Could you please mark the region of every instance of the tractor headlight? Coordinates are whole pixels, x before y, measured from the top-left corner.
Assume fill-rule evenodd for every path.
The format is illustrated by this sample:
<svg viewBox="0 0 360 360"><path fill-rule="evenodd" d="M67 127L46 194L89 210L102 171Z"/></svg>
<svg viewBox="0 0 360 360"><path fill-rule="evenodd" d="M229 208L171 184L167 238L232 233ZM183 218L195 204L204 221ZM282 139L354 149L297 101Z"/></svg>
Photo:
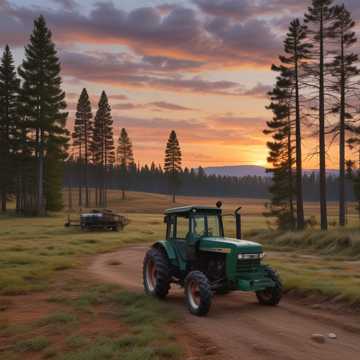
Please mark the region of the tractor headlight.
<svg viewBox="0 0 360 360"><path fill-rule="evenodd" d="M256 259L260 259L264 258L265 254L265 253L262 252L262 253L243 254L238 254L238 259L241 260L247 260Z"/></svg>

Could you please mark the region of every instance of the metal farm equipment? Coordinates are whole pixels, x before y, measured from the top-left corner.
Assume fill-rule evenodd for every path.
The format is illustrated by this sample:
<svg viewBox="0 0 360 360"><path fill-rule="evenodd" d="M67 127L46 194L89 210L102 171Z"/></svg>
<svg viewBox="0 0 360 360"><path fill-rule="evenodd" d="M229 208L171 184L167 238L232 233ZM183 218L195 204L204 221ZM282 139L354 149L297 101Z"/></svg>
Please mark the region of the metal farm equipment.
<svg viewBox="0 0 360 360"><path fill-rule="evenodd" d="M118 231L123 229L128 223L128 219L124 216L115 213L111 210L105 209L103 210L93 210L88 213L81 213L78 220L72 220L69 215L66 223L65 224L66 227L75 226L79 226L83 230L107 230Z"/></svg>

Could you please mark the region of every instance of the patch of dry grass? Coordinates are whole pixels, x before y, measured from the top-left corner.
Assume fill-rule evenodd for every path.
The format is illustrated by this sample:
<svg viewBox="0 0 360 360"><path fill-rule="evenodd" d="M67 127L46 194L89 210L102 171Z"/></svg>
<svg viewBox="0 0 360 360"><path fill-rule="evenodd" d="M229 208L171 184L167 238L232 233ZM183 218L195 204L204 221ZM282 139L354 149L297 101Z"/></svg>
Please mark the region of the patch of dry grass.
<svg viewBox="0 0 360 360"><path fill-rule="evenodd" d="M61 213L42 218L26 218L10 216L0 216L0 294L17 294L26 292L30 290L40 290L46 288L49 278L55 273L78 266L81 261L81 256L95 254L113 250L127 244L154 241L163 237L164 230L161 216L150 214L130 214L130 224L121 232L96 232L82 231L78 228L64 228L65 214Z"/></svg>
<svg viewBox="0 0 360 360"><path fill-rule="evenodd" d="M22 313L26 305L20 302L8 313L13 322L4 323L4 327L1 331L2 339L2 352L0 357L5 359L36 358L53 358L61 360L136 359L162 360L169 359L182 359L183 351L173 330L173 323L177 318L170 306L149 296L129 293L114 285L101 285L77 278L77 286L70 291L57 281L51 293L53 297L60 292L62 301L52 303L51 312L49 312L46 302L50 300L38 298L35 306L42 310L34 312L31 322L16 316L17 310ZM22 330L26 321L26 330Z"/></svg>
<svg viewBox="0 0 360 360"><path fill-rule="evenodd" d="M260 242L270 249L285 251L301 250L314 254L343 258L350 258L355 260L360 258L360 228L347 228L343 229L337 228L327 231L309 230L302 232L260 232L251 236L252 240Z"/></svg>

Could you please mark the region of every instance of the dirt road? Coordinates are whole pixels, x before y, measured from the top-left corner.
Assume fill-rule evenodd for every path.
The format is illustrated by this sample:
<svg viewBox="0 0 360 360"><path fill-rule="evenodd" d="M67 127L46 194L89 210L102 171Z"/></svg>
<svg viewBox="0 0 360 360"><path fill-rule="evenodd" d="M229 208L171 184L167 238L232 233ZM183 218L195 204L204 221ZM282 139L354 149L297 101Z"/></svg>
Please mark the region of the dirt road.
<svg viewBox="0 0 360 360"><path fill-rule="evenodd" d="M184 324L193 334L211 339L218 349L218 358L230 360L234 359L253 360L271 359L284 360L360 360L360 318L350 315L341 315L305 306L285 298L278 307L265 307L258 305L253 294L234 293L224 296L215 296L209 316L201 318L190 315L184 305L184 299L182 289L173 289L167 300L184 315ZM131 290L142 291L142 260L147 247L137 246L112 253L98 256L89 268L89 272L97 278L103 281L119 284ZM324 344L317 343L310 339L313 333L318 333L326 335L334 332L338 338L334 340L327 338Z"/></svg>

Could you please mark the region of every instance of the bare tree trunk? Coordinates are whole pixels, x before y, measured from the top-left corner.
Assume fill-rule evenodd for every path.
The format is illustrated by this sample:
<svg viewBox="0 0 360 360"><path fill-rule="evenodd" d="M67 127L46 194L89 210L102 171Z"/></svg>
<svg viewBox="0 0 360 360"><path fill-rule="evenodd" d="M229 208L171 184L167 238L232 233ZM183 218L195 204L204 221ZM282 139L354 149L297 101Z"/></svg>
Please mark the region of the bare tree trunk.
<svg viewBox="0 0 360 360"><path fill-rule="evenodd" d="M16 181L16 195L15 193L16 199L16 213L19 213L20 207L20 195L21 197L20 188L20 177L18 173L17 172Z"/></svg>
<svg viewBox="0 0 360 360"><path fill-rule="evenodd" d="M344 40L342 35L341 40L341 93L340 116L340 130L339 149L339 226L345 226L345 163L345 114L346 110L345 99L345 78L344 55Z"/></svg>
<svg viewBox="0 0 360 360"><path fill-rule="evenodd" d="M289 182L289 205L291 216L291 229L294 230L295 228L294 209L293 188L293 181L292 166L292 162L293 158L292 157L291 136L291 123L290 114L289 112L288 121L288 128L289 126L288 135L287 149L288 155L288 162Z"/></svg>
<svg viewBox="0 0 360 360"><path fill-rule="evenodd" d="M87 166L85 163L85 207L89 208L89 190L87 180Z"/></svg>
<svg viewBox="0 0 360 360"><path fill-rule="evenodd" d="M302 164L302 149L301 138L302 140L301 131L301 121L300 106L299 83L298 62L296 54L295 67L295 85L296 117L295 122L296 130L295 128L296 144L296 195L297 227L298 230L303 230L305 222L304 219L303 194L303 187Z"/></svg>
<svg viewBox="0 0 360 360"><path fill-rule="evenodd" d="M72 192L72 188L71 183L68 188L68 209L71 210L73 209Z"/></svg>
<svg viewBox="0 0 360 360"><path fill-rule="evenodd" d="M105 168L103 170L103 195L104 193L103 202L103 207L106 208L107 206L107 175L107 169L105 165Z"/></svg>
<svg viewBox="0 0 360 360"><path fill-rule="evenodd" d="M44 159L43 138L43 132L41 129L40 134L40 145L38 163L38 179L37 208L37 212L39 216L41 216L45 215L44 200Z"/></svg>
<svg viewBox="0 0 360 360"><path fill-rule="evenodd" d="M88 136L87 121L85 121L85 132L84 130L85 136L85 142L84 146L85 146L84 152L85 152L84 156L85 160L84 169L84 173L85 193L85 207L88 208L89 206L89 198L88 179Z"/></svg>
<svg viewBox="0 0 360 360"><path fill-rule="evenodd" d="M82 163L81 159L79 159L78 164L78 175L79 173L78 179L79 183L78 190L78 204L81 209L83 205L82 195L83 191L82 190Z"/></svg>
<svg viewBox="0 0 360 360"><path fill-rule="evenodd" d="M321 230L327 230L328 226L327 217L327 210L326 187L326 159L325 136L325 102L324 79L324 72L325 68L324 63L324 36L323 19L322 15L320 22L320 62L319 71L320 75L319 80L319 158L320 162L319 166L320 204L321 226Z"/></svg>
<svg viewBox="0 0 360 360"><path fill-rule="evenodd" d="M1 208L2 212L6 212L7 210L7 194L5 190L3 192L2 190L1 203Z"/></svg>

